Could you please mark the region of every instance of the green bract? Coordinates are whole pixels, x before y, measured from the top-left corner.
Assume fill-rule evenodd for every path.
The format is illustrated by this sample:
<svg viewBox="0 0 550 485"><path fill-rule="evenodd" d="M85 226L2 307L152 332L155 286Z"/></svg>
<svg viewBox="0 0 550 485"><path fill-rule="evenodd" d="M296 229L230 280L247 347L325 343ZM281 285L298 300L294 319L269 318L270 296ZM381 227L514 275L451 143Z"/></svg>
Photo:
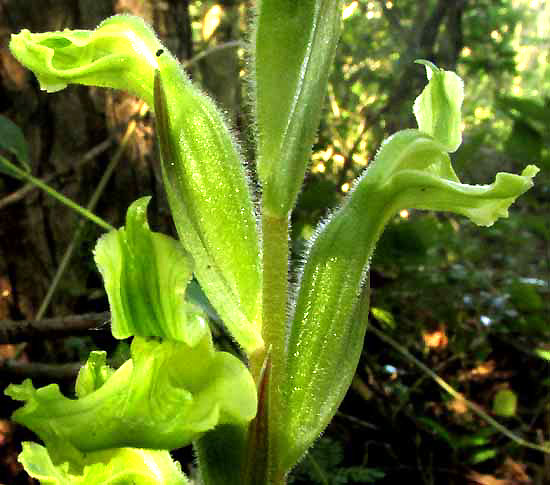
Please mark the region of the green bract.
<svg viewBox="0 0 550 485"><path fill-rule="evenodd" d="M150 231L147 223L146 210L150 197L144 197L133 203L128 210L125 227L108 233L99 240L94 251L95 260L103 276L111 310L112 328L113 336L120 339L135 335L147 337L154 336L182 341L191 346L200 341L208 331L206 320L196 313L192 305L184 300L185 291L192 275L191 264L189 256L178 242L165 235Z"/></svg>
<svg viewBox="0 0 550 485"><path fill-rule="evenodd" d="M195 274L203 289L237 342L250 352L263 346L261 335L261 257L254 208L238 149L225 125L221 114L212 102L193 87L177 61L163 53L158 59L159 70L155 78L155 108L164 180L175 224L182 243L193 257Z"/></svg>
<svg viewBox="0 0 550 485"><path fill-rule="evenodd" d="M366 326L367 300L364 294L368 289L366 278L375 245L387 222L399 209L410 208L449 211L465 215L478 225L491 225L500 217L506 217L508 208L516 198L530 188L538 167L528 166L521 175L498 173L493 185L473 186L460 183L451 165L448 150L457 148L449 141L460 127L460 113L448 108L450 100L455 100L459 110L462 99L454 91L461 81L443 82L447 73L432 76L429 86L438 92L431 95L431 102L425 102L427 90L415 102L415 113L421 126L432 131L408 130L398 132L383 144L374 160L357 182L339 210L318 229L309 249L301 277L291 324L287 353L288 382L284 388L286 415L282 425L285 431L283 464L288 468L299 459L332 418L351 381L359 358ZM445 134L455 133L447 138Z"/></svg>
<svg viewBox="0 0 550 485"><path fill-rule="evenodd" d="M79 461L78 466L68 463L54 464L47 449L35 443L23 442L23 452L19 455L19 460L29 475L38 480L43 485L119 485L123 484L146 485L185 485L189 482L182 472L179 465L173 461L168 452L164 451L124 448L89 453Z"/></svg>
<svg viewBox="0 0 550 485"><path fill-rule="evenodd" d="M96 365L94 370L84 367L82 373L94 375L79 378L77 390L81 397L73 400L63 396L55 383L36 390L29 379L19 385L10 385L5 393L16 400L24 401L25 405L13 414L13 420L30 428L44 441L48 449L70 445L82 453L120 447L146 448L170 450L182 447L217 425L226 423L243 424L253 419L256 411L256 391L252 377L242 362L231 354L215 351L209 333L194 348L175 341L161 341L135 337L131 346L131 358L111 375L111 371ZM90 361L101 360L102 356L92 356ZM100 386L93 390L93 383Z"/></svg>
<svg viewBox="0 0 550 485"><path fill-rule="evenodd" d="M34 72L40 83L42 89L51 92L62 90L69 84L73 83L122 89L137 95L151 105L153 100L153 83L154 71L157 67L155 53L163 47L152 30L141 18L128 15L118 15L105 20L94 31L80 30L68 30L34 34L25 29L11 37L10 50L19 61Z"/></svg>
<svg viewBox="0 0 550 485"><path fill-rule="evenodd" d="M257 168L263 191L263 207L272 214L287 215L294 205L309 162L311 149L318 126L329 74L340 34L342 19L342 0L263 0L259 3L254 36L253 82L255 110L257 119L258 157Z"/></svg>

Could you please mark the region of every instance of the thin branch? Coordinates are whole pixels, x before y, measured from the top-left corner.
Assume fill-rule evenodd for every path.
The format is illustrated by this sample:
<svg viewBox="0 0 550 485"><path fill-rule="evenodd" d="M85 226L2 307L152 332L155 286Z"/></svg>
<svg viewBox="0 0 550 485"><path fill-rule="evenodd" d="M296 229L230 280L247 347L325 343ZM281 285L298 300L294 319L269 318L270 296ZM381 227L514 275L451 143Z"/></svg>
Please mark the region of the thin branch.
<svg viewBox="0 0 550 485"><path fill-rule="evenodd" d="M246 48L246 44L244 42L237 40L233 41L229 41L225 43L218 45L206 50L202 51L190 59L186 61L182 62L183 67L187 68L196 63L202 59L218 51L231 48L236 48L241 47Z"/></svg>
<svg viewBox="0 0 550 485"><path fill-rule="evenodd" d="M19 379L28 378L33 379L54 380L58 381L63 380L74 380L83 364L79 362L63 364L32 363L9 360L0 360L0 371L2 378L8 381L15 379Z"/></svg>
<svg viewBox="0 0 550 485"><path fill-rule="evenodd" d="M98 201L105 189L128 144L129 141L137 126L136 121L132 120L129 124L117 150L107 166L99 182L86 207L86 211L93 212ZM80 220L72 239L63 256L63 258L58 268L46 295L43 300L36 314L36 319L39 320L43 317L48 307L60 281L69 263L81 234L85 225L85 220Z"/></svg>
<svg viewBox="0 0 550 485"><path fill-rule="evenodd" d="M103 328L110 329L103 324L110 321L110 312L104 312L102 313L92 313L39 320L24 320L18 321L0 320L0 344L17 343L39 338L56 338L76 335L87 334L92 330L102 330Z"/></svg>
<svg viewBox="0 0 550 485"><path fill-rule="evenodd" d="M472 411L498 431L513 441L522 446L550 454L550 447L546 446L542 446L528 441L519 436L498 422L490 416L477 404L469 400L461 393L455 389L433 371L415 357L402 346L393 339L375 327L371 325L367 329L376 335L376 336L402 354L405 358L421 369L425 373L431 377L434 381L448 393L456 399L462 402Z"/></svg>
<svg viewBox="0 0 550 485"><path fill-rule="evenodd" d="M368 422L347 414L337 411L336 416L349 421L350 422L367 429L372 430L377 430L381 429L377 426Z"/></svg>

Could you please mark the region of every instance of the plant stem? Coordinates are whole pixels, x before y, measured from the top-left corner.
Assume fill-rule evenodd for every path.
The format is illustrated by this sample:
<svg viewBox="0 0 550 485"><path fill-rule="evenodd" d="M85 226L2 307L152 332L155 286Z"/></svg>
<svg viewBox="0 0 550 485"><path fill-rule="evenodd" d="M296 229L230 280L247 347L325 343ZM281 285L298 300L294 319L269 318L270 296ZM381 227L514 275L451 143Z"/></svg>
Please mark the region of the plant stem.
<svg viewBox="0 0 550 485"><path fill-rule="evenodd" d="M108 138L94 147L83 155L80 161L75 163L72 169L59 171L53 173L46 176L42 179L39 180L46 185L58 176L81 167L93 160L100 154L107 150L112 144L112 139ZM0 209L2 209L21 200L34 189L38 186L32 182L28 182L23 187L0 199ZM21 171L20 175L24 179L28 173L28 172Z"/></svg>
<svg viewBox="0 0 550 485"><path fill-rule="evenodd" d="M48 185L41 180L33 176L27 172L14 165L2 157L1 156L3 164L8 166L12 170L19 176L38 188L39 188L46 192L47 194L61 202L73 210L96 224L107 231L114 229L114 227L109 224L88 209L81 206Z"/></svg>
<svg viewBox="0 0 550 485"><path fill-rule="evenodd" d="M265 348L270 357L271 369L269 392L269 420L268 424L269 456L269 483L284 483L284 479L276 469L279 463L278 442L278 433L281 428L282 401L281 396L281 391L285 376L285 339L287 312L288 271L288 257L289 217L272 215L264 208L262 215L263 247L263 281L262 334L265 344Z"/></svg>

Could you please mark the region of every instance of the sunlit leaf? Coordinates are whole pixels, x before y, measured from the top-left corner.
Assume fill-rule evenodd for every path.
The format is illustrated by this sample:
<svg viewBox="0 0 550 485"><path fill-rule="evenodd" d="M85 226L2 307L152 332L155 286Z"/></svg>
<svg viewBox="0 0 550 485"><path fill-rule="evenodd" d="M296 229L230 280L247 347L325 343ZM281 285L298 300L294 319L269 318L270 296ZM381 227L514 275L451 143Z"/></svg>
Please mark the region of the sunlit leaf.
<svg viewBox="0 0 550 485"><path fill-rule="evenodd" d="M396 323L392 313L388 311L378 307L371 307L370 311L373 317L380 322L384 324L391 329L393 329L396 327Z"/></svg>
<svg viewBox="0 0 550 485"><path fill-rule="evenodd" d="M0 149L3 149L13 154L24 169L28 172L30 171L29 162L30 161L28 145L21 129L7 117L0 115Z"/></svg>

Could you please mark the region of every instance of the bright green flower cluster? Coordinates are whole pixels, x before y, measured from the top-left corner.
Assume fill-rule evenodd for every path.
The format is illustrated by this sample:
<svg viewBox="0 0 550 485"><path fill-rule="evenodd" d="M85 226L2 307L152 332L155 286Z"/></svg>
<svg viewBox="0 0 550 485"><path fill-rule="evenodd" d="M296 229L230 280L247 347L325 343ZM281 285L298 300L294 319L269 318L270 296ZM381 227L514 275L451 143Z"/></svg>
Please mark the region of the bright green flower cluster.
<svg viewBox="0 0 550 485"><path fill-rule="evenodd" d="M192 261L179 243L167 236L150 231L146 218L147 198L141 198L129 207L125 227L106 234L97 243L95 257L104 279L111 308L113 337L119 338L134 337L131 346L131 358L116 370L107 366L105 352L93 352L79 373L75 388L76 399L64 397L56 383L36 390L29 379L19 385L10 385L5 393L16 400L24 401L25 405L14 413L13 420L32 429L46 445L47 450L32 444L26 444L21 458L30 474L56 470L69 483L101 483L97 477L106 477L132 455L137 457L129 462L140 465L135 469L126 469L124 477L143 476L138 483L159 483L147 479L150 461L170 476L176 472L168 451L188 445L206 432L222 424L245 425L255 416L257 403L255 383L244 364L235 356L214 349L206 317L200 307L185 300L185 291L191 277ZM80 469L68 479L66 467ZM106 461L107 470L94 457ZM181 474L180 483L186 483Z"/></svg>

